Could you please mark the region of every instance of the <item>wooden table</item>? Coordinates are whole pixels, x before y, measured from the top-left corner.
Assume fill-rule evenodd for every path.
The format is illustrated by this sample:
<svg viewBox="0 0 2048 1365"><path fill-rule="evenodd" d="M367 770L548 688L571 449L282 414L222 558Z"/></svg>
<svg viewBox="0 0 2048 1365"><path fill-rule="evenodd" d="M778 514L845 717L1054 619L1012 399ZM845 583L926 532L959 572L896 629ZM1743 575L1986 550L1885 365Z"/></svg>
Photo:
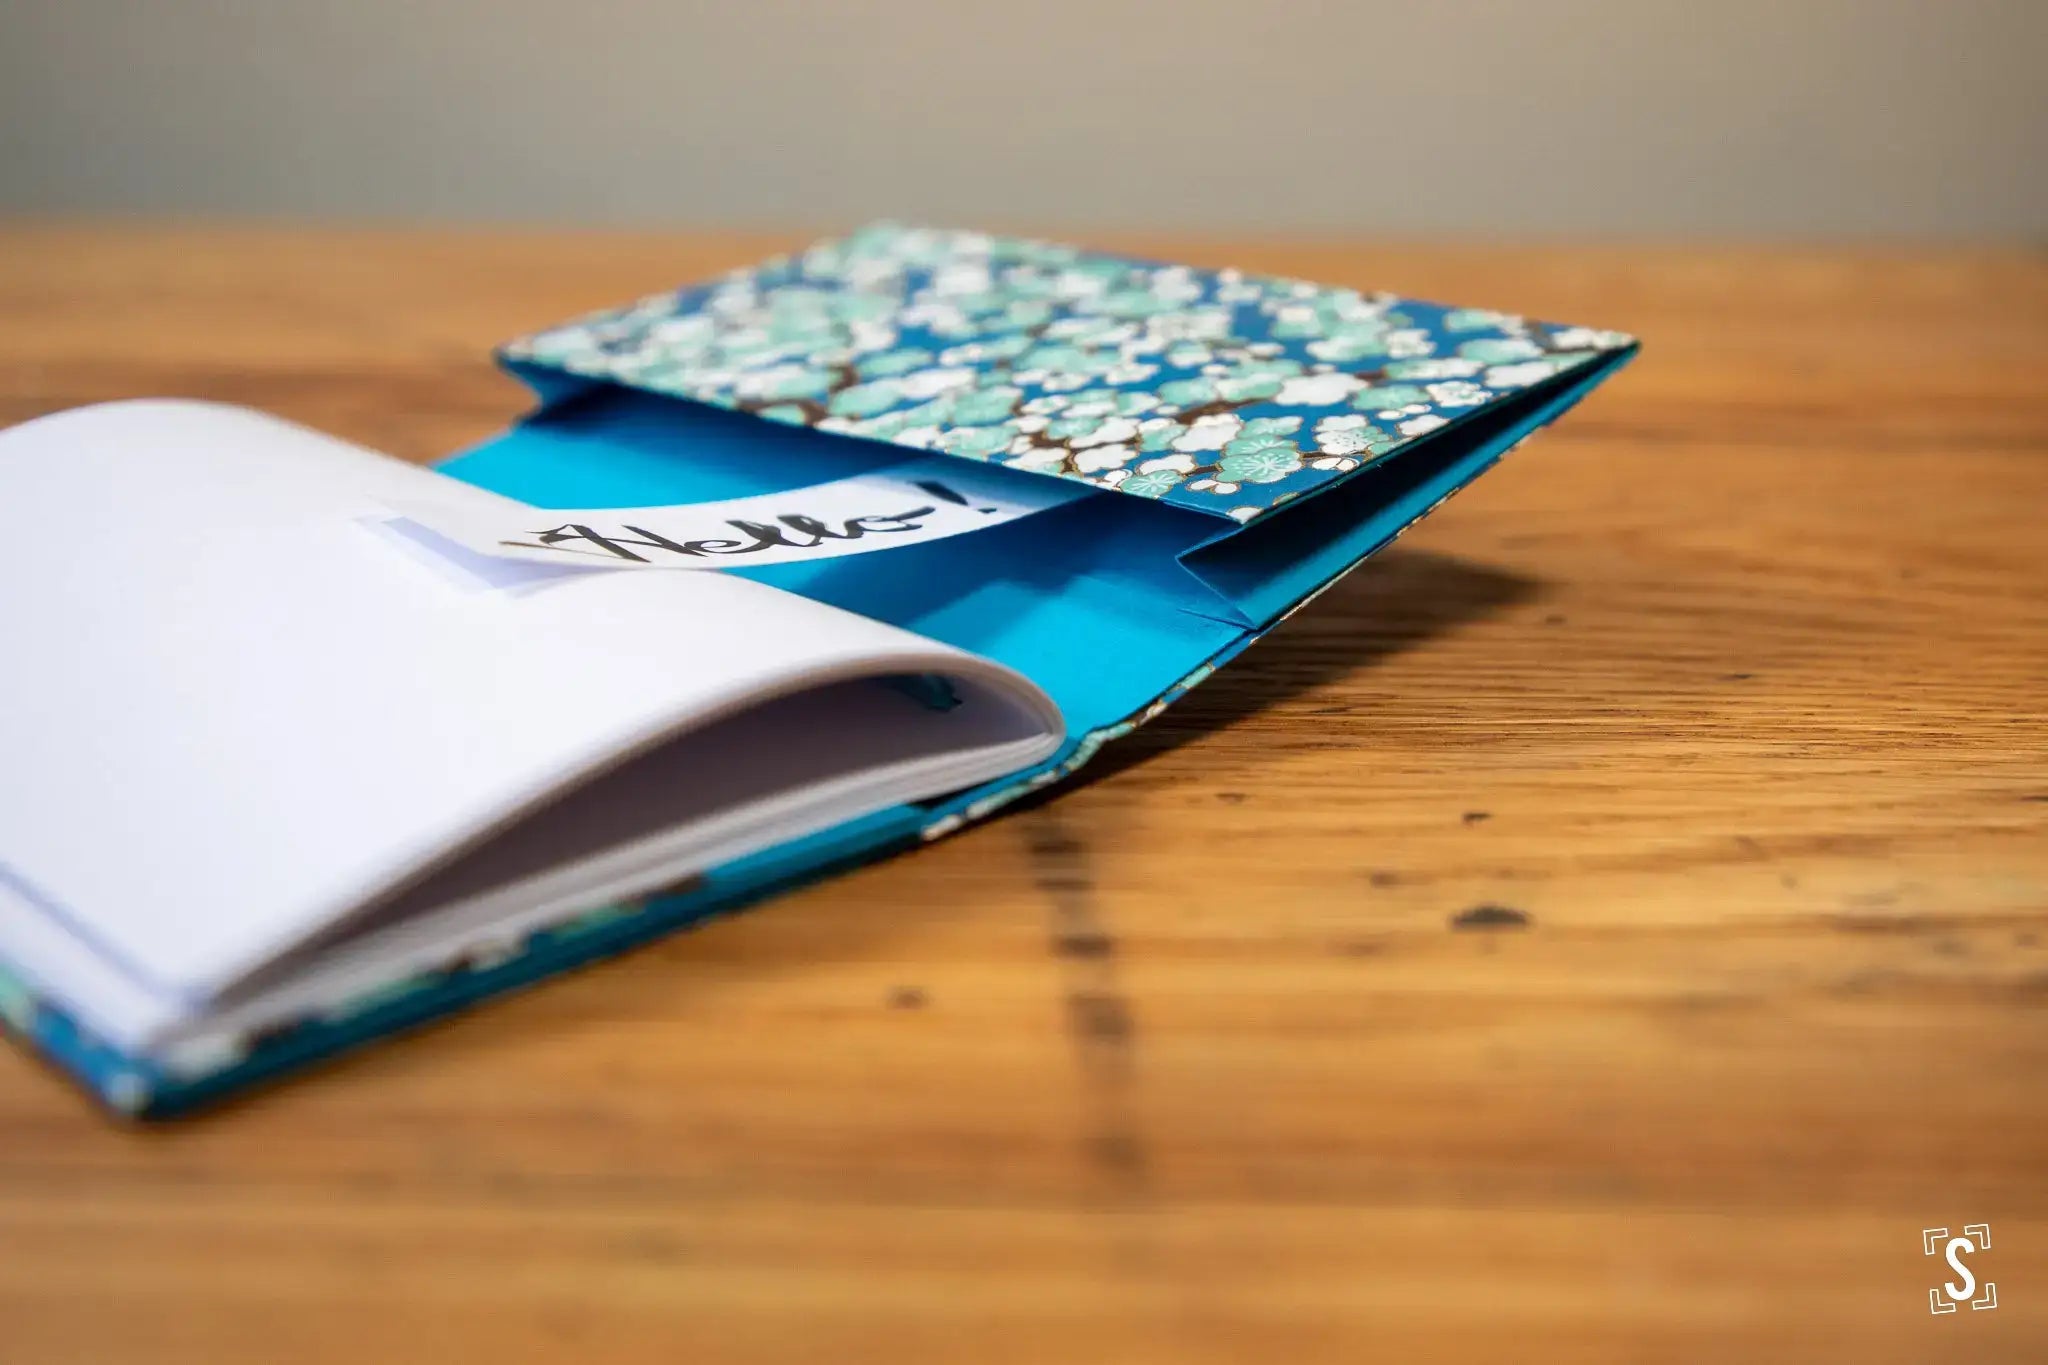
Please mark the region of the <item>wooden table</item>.
<svg viewBox="0 0 2048 1365"><path fill-rule="evenodd" d="M180 1127L124 1132L22 1054L0 1051L0 1361L1089 1361L2041 1361L2048 1353L2048 263L2024 252L1243 246L1144 239L1106 242L1632 330L1647 352L1607 390L1147 730L1095 783L957 838L384 1046ZM240 400L421 460L484 436L523 406L485 357L498 338L781 248L770 239L18 226L0 232L0 421L121 395L174 393ZM1973 1269L2002 1288L1998 1310L1931 1317L1921 1229L1983 1222L1995 1238Z"/></svg>

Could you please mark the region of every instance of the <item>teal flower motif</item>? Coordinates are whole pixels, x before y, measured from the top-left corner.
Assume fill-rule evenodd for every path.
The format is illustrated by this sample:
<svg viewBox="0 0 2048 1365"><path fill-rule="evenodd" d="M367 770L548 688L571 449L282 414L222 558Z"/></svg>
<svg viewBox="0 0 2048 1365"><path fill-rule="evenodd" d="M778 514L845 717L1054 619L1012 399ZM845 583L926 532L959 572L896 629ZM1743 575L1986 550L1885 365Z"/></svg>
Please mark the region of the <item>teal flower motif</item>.
<svg viewBox="0 0 2048 1365"><path fill-rule="evenodd" d="M1158 399L1169 406L1182 409L1200 406L1215 401L1217 394L1215 385L1209 378L1190 378L1171 381L1161 385L1157 391ZM1278 389L1276 381L1274 392Z"/></svg>
<svg viewBox="0 0 2048 1365"><path fill-rule="evenodd" d="M1361 414L1331 415L1318 422L1314 430L1315 451L1322 456L1345 458L1367 453L1374 455L1384 454L1399 444L1399 438L1371 423Z"/></svg>
<svg viewBox="0 0 2048 1365"><path fill-rule="evenodd" d="M1540 346L1526 338L1511 337L1472 340L1461 343L1456 350L1460 357L1479 361L1490 365L1537 358L1543 354Z"/></svg>
<svg viewBox="0 0 2048 1365"><path fill-rule="evenodd" d="M1245 420L1238 435L1231 444L1259 437L1279 437L1290 436L1300 429L1303 419L1299 416L1280 416L1276 417L1258 417Z"/></svg>
<svg viewBox="0 0 2048 1365"><path fill-rule="evenodd" d="M1073 261L1080 253L1080 249L1069 245L1014 238L996 238L992 240L991 258L998 261L1018 263L1042 267L1058 267Z"/></svg>
<svg viewBox="0 0 2048 1365"><path fill-rule="evenodd" d="M689 394L696 383L694 367L687 362L674 361L658 355L644 358L622 358L613 363L612 372L617 378L646 385L661 391ZM601 367L595 372L604 373Z"/></svg>
<svg viewBox="0 0 2048 1365"><path fill-rule="evenodd" d="M1449 311L1443 316L1443 325L1446 330L1454 332L1464 332L1494 329L1515 320L1504 314L1489 310L1460 308Z"/></svg>
<svg viewBox="0 0 2048 1365"><path fill-rule="evenodd" d="M952 395L943 395L930 401L850 423L843 429L850 434L891 441L907 430L947 425L951 417L953 401Z"/></svg>
<svg viewBox="0 0 2048 1365"><path fill-rule="evenodd" d="M1428 388L1433 404L1440 408L1460 409L1478 406L1487 402L1493 395L1482 385L1461 380L1451 380L1430 384Z"/></svg>
<svg viewBox="0 0 2048 1365"><path fill-rule="evenodd" d="M803 425L807 419L807 413L802 407L795 404L778 404L758 410L756 415L769 420L794 425Z"/></svg>
<svg viewBox="0 0 2048 1365"><path fill-rule="evenodd" d="M1112 395L1111 399L1115 414L1129 416L1149 412L1158 404L1154 394L1146 390L1120 390L1116 391L1102 391Z"/></svg>
<svg viewBox="0 0 2048 1365"><path fill-rule="evenodd" d="M1349 324L1332 330L1329 335L1310 344L1306 349L1318 359L1338 364L1348 364L1363 359L1387 355L1387 326L1382 319L1366 323Z"/></svg>
<svg viewBox="0 0 2048 1365"><path fill-rule="evenodd" d="M987 290L968 294L957 294L950 297L949 302L963 313L974 317L984 325L995 325L999 320L997 316L1014 301L1009 294L1000 290Z"/></svg>
<svg viewBox="0 0 2048 1365"><path fill-rule="evenodd" d="M1091 368L1091 357L1087 352L1076 346L1054 344L1039 346L1022 355L1017 362L1019 368L1028 370L1085 371Z"/></svg>
<svg viewBox="0 0 2048 1365"><path fill-rule="evenodd" d="M844 291L833 294L827 309L833 320L842 323L876 320L894 314L897 306L894 300L883 294L852 291Z"/></svg>
<svg viewBox="0 0 2048 1365"><path fill-rule="evenodd" d="M892 440L904 431L919 424L912 421L904 409L871 418L856 420L846 424L843 430L847 434L869 437L884 440Z"/></svg>
<svg viewBox="0 0 2048 1365"><path fill-rule="evenodd" d="M1023 391L1015 386L999 385L959 395L954 401L950 420L967 425L985 425L1002 421L1010 415L1023 395Z"/></svg>
<svg viewBox="0 0 2048 1365"><path fill-rule="evenodd" d="M1078 416L1063 416L1050 420L1045 429L1045 436L1052 440L1070 440L1091 434L1102 425L1103 417L1095 414L1085 414Z"/></svg>
<svg viewBox="0 0 2048 1365"><path fill-rule="evenodd" d="M1511 391L1541 382L1569 367L1559 363L1555 356L1547 356L1535 360L1511 363L1486 369L1482 381L1489 388L1499 391Z"/></svg>
<svg viewBox="0 0 2048 1365"><path fill-rule="evenodd" d="M1170 470L1158 470L1147 473L1133 474L1119 483L1116 488L1121 492L1149 498L1159 498L1182 482L1184 475Z"/></svg>
<svg viewBox="0 0 2048 1365"><path fill-rule="evenodd" d="M1217 472L1218 479L1240 484L1259 484L1276 482L1303 468L1303 457L1292 440L1274 436L1241 436L1226 444Z"/></svg>
<svg viewBox="0 0 2048 1365"><path fill-rule="evenodd" d="M977 459L989 459L1006 451L1018 433L1013 425L1006 423L996 426L974 427L957 427L945 432L940 440L941 448L950 454Z"/></svg>
<svg viewBox="0 0 2048 1365"><path fill-rule="evenodd" d="M943 394L926 402L892 413L884 420L896 423L896 430L946 425L954 421L960 397L952 394ZM999 418L989 418L993 422Z"/></svg>
<svg viewBox="0 0 2048 1365"><path fill-rule="evenodd" d="M727 342L726 350L733 356L749 355L775 358L797 356L845 344L845 334L828 321L817 319L782 319L772 321L761 337Z"/></svg>
<svg viewBox="0 0 2048 1365"><path fill-rule="evenodd" d="M1097 301L1096 306L1100 312L1113 317L1124 318L1144 317L1175 310L1182 305L1176 300L1159 296L1146 289L1125 289L1110 292Z"/></svg>
<svg viewBox="0 0 2048 1365"><path fill-rule="evenodd" d="M748 368L771 362L786 355L799 353L806 348L800 345L789 345L770 339L765 333L724 338L697 358L722 367ZM665 359L684 360L664 350L655 353Z"/></svg>
<svg viewBox="0 0 2048 1365"><path fill-rule="evenodd" d="M1008 305L1003 314L1003 321L1011 327L1020 328L1036 327L1044 323L1053 315L1052 305L1042 300L1028 299L1014 302Z"/></svg>
<svg viewBox="0 0 2048 1365"><path fill-rule="evenodd" d="M1078 276L1110 280L1121 279L1132 271L1132 263L1111 257L1084 255L1077 252L1063 263L1068 271Z"/></svg>
<svg viewBox="0 0 2048 1365"><path fill-rule="evenodd" d="M786 367L782 372L766 375L759 397L778 400L822 398L830 389L833 379L832 373L822 368L808 367Z"/></svg>
<svg viewBox="0 0 2048 1365"><path fill-rule="evenodd" d="M1048 335L1056 334L1061 342L1077 346L1092 347L1107 343L1121 333L1126 325L1114 319L1101 317L1075 317L1048 329Z"/></svg>
<svg viewBox="0 0 2048 1365"><path fill-rule="evenodd" d="M1277 395L1284 382L1279 376L1254 375L1250 376L1225 376L1218 379L1217 388L1219 398L1233 402L1253 401L1271 399Z"/></svg>
<svg viewBox="0 0 2048 1365"><path fill-rule="evenodd" d="M1173 442L1187 431L1185 424L1168 419L1160 419L1155 423L1148 423L1142 430L1139 447L1142 452L1151 453L1164 451L1170 448Z"/></svg>
<svg viewBox="0 0 2048 1365"><path fill-rule="evenodd" d="M835 394L830 401L829 410L835 416L865 417L875 415L895 405L902 397L901 387L892 380L883 379L851 386Z"/></svg>
<svg viewBox="0 0 2048 1365"><path fill-rule="evenodd" d="M1152 393L1142 390L1122 390L1103 387L1095 387L1081 390L1072 394L1064 405L1064 410L1076 414L1128 416L1146 412L1156 405L1156 398Z"/></svg>
<svg viewBox="0 0 2048 1365"><path fill-rule="evenodd" d="M1327 311L1305 303L1279 308L1270 329L1270 334L1276 338L1320 337L1326 334L1334 321Z"/></svg>
<svg viewBox="0 0 2048 1365"><path fill-rule="evenodd" d="M1421 387L1410 385L1388 385L1363 389L1352 396L1351 407L1365 411L1378 411L1401 408L1416 404L1427 404L1430 396Z"/></svg>
<svg viewBox="0 0 2048 1365"><path fill-rule="evenodd" d="M1286 378L1300 374L1304 368L1300 362L1282 358L1240 365L1229 373L1217 377L1215 384L1217 396L1223 400L1235 402L1269 399L1278 394Z"/></svg>
<svg viewBox="0 0 2048 1365"><path fill-rule="evenodd" d="M1392 362L1385 367L1386 376L1398 380L1429 380L1468 377L1483 368L1480 362L1460 357L1429 358L1418 356Z"/></svg>
<svg viewBox="0 0 2048 1365"><path fill-rule="evenodd" d="M821 289L790 284L774 292L766 301L772 325L808 330L828 322L832 305L846 297Z"/></svg>
<svg viewBox="0 0 2048 1365"><path fill-rule="evenodd" d="M992 359L1011 359L1020 355L1031 347L1033 340L1028 334L1017 334L995 337L980 343L984 357Z"/></svg>
<svg viewBox="0 0 2048 1365"><path fill-rule="evenodd" d="M699 355L714 346L718 339L718 328L710 317L700 314L672 315L662 316L647 328L646 336L666 352L678 355Z"/></svg>
<svg viewBox="0 0 2048 1365"><path fill-rule="evenodd" d="M858 372L863 379L870 379L899 375L928 366L935 360L930 351L918 348L904 348L880 352L863 358L858 365Z"/></svg>
<svg viewBox="0 0 2048 1365"><path fill-rule="evenodd" d="M577 360L595 354L597 348L595 340L586 329L578 327L556 329L538 334L514 347L517 353L543 361L566 362Z"/></svg>

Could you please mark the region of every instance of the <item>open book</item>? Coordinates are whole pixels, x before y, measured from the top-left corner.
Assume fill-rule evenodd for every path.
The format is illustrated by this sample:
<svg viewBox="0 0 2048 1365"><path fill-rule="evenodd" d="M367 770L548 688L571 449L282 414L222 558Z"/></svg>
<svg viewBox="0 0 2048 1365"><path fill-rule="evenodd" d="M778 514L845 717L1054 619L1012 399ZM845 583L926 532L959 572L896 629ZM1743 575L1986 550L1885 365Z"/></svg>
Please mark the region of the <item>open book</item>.
<svg viewBox="0 0 2048 1365"><path fill-rule="evenodd" d="M1633 350L1627 337L1282 281L1125 261L1040 243L886 227L515 342L504 355L542 404L504 436L428 470L243 409L167 399L62 412L0 433L0 502L16 513L0 549L0 637L10 644L0 707L0 1016L122 1110L161 1114L786 886L947 832L1076 769L1577 399Z"/></svg>
<svg viewBox="0 0 2048 1365"><path fill-rule="evenodd" d="M519 930L675 883L716 865L883 808L973 786L1050 758L1065 729L1046 693L1009 667L875 620L722 572L635 573L574 566L505 575L434 542L392 509L413 502L489 516L505 498L243 409L142 400L60 413L0 435L0 503L43 510L9 540L0 636L21 643L0 724L7 764L0 954L55 990L110 1041L144 1051L279 1025Z"/></svg>

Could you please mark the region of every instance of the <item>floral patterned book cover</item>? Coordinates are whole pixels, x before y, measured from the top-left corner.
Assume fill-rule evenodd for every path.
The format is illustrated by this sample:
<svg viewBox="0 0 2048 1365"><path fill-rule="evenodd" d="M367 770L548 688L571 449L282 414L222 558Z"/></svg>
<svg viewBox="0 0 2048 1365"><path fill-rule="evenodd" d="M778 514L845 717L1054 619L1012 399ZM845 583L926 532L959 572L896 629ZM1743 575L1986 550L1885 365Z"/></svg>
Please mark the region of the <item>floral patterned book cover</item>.
<svg viewBox="0 0 2048 1365"><path fill-rule="evenodd" d="M1001 528L824 565L748 571L775 585L994 659L1028 676L1056 701L1070 728L1053 759L964 792L871 814L721 865L661 894L592 908L286 1023L184 1055L127 1055L0 966L0 1019L124 1114L162 1117L804 883L957 831L1027 794L1080 773L1101 747L1149 720L1592 389L1633 356L1635 341L1616 332L1245 272L1151 262L1024 238L880 224L770 261L537 331L504 347L499 359L536 391L538 407L506 433L439 466L445 474L541 507L683 503L770 492L902 463L906 450L1084 486L1094 495Z"/></svg>
<svg viewBox="0 0 2048 1365"><path fill-rule="evenodd" d="M1268 276L1139 261L1046 242L882 224L768 263L533 334L501 352L515 369L610 381L793 424L1029 470L1249 521L1504 399L1632 350L1633 339L1618 333Z"/></svg>

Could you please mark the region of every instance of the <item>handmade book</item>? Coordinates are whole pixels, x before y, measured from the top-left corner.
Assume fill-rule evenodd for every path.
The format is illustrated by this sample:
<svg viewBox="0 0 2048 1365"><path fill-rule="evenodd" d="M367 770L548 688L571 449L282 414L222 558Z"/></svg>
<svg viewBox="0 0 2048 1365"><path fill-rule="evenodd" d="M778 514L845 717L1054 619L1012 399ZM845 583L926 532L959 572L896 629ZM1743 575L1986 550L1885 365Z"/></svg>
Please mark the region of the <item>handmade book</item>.
<svg viewBox="0 0 2048 1365"><path fill-rule="evenodd" d="M425 469L242 408L155 398L62 412L0 433L0 500L13 514L0 548L0 635L9 645L0 716L0 1020L123 1114L162 1116L785 889L947 835L1079 770L1585 394L1634 352L1622 334L1278 278L1133 260L1039 241L884 225L513 341L499 357L538 401L504 434Z"/></svg>

